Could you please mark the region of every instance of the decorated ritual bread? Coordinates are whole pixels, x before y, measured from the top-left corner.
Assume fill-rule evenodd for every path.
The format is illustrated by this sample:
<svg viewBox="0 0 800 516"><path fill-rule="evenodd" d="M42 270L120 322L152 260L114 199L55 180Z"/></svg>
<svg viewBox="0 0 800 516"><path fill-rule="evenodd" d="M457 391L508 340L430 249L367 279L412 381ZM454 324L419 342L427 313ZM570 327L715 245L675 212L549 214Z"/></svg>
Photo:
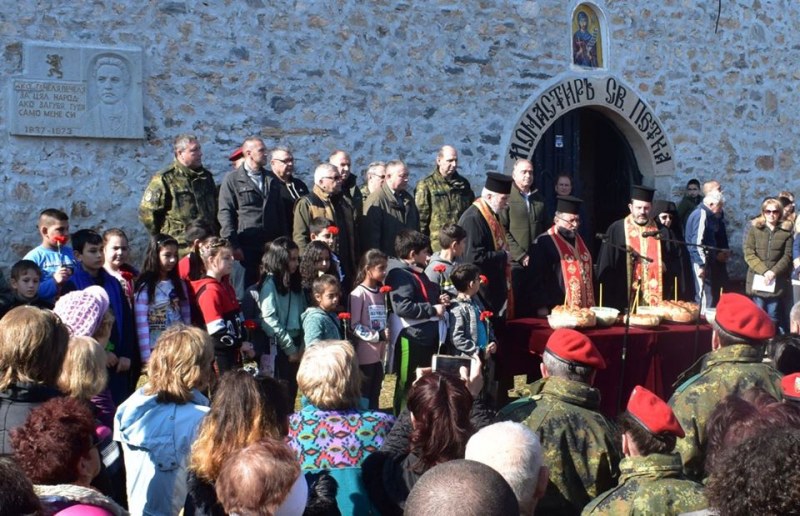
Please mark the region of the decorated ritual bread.
<svg viewBox="0 0 800 516"><path fill-rule="evenodd" d="M550 326L555 329L559 328L592 327L596 326L596 317L592 310L585 308L580 308L563 305L560 305L553 308L548 319Z"/></svg>

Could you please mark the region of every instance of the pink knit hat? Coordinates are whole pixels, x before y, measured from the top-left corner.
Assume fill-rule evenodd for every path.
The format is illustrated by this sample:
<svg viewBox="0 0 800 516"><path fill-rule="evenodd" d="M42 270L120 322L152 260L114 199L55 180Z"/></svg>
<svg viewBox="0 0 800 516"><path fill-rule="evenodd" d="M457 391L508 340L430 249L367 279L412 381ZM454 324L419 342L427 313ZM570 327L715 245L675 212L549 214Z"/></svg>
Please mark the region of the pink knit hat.
<svg viewBox="0 0 800 516"><path fill-rule="evenodd" d="M109 298L105 290L99 286L91 286L83 290L70 292L59 298L55 305L54 311L68 327L72 336L93 336L102 321L109 306Z"/></svg>

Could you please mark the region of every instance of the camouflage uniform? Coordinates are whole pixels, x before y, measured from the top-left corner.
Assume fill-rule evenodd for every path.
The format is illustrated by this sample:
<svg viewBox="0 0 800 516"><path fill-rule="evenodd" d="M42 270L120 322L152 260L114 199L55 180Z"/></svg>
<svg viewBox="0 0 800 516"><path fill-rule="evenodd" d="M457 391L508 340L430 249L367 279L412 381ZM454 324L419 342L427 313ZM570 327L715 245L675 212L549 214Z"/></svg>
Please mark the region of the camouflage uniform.
<svg viewBox="0 0 800 516"><path fill-rule="evenodd" d="M729 394L739 393L751 387L761 387L779 400L781 396L780 385L781 376L772 366L762 363L763 347L738 344L720 348L705 357L702 370L682 384L671 397L669 403L686 434L685 439L678 439L675 450L680 453L686 474L690 479L700 481L704 476L705 449L707 442L706 423L716 404Z"/></svg>
<svg viewBox="0 0 800 516"><path fill-rule="evenodd" d="M519 421L523 419L528 426L538 434L543 448L544 460L550 471L547 492L537 505L537 514L578 515L583 507L599 494L615 486L619 475L618 464L621 458L616 443L616 431L605 417L597 411L600 401L600 392L586 384L556 377L548 377L528 386L530 397L515 402L501 412L500 418Z"/></svg>
<svg viewBox="0 0 800 516"><path fill-rule="evenodd" d="M439 252L438 233L443 224L456 223L465 210L471 205L475 197L468 180L456 172L446 179L439 173L438 168L434 168L433 172L418 183L416 187L415 202L419 212L420 224L420 231L430 237L433 250Z"/></svg>
<svg viewBox="0 0 800 516"><path fill-rule="evenodd" d="M139 207L139 219L150 234L165 233L175 238L179 243L182 257L189 251L184 236L185 226L197 219L201 219L211 224L213 228L218 228L216 215L217 211L217 192L212 174L206 169L192 170L175 160L171 165L156 173L147 186Z"/></svg>
<svg viewBox="0 0 800 516"><path fill-rule="evenodd" d="M620 464L621 475L618 486L605 492L595 499L583 510L582 515L674 515L706 508L707 504L702 485L687 479L683 476L680 455L676 454L660 454L624 458Z"/></svg>

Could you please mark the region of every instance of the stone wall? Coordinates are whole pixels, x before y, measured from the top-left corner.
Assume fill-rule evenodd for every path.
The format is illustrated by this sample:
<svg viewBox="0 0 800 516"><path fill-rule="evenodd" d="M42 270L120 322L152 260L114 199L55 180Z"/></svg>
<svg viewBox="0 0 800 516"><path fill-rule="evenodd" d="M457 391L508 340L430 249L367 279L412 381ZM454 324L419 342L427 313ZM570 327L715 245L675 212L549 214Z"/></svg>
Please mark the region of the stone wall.
<svg viewBox="0 0 800 516"><path fill-rule="evenodd" d="M269 146L283 144L294 148L299 176L307 180L314 166L335 148L350 150L358 174L371 160L401 158L408 162L415 182L430 171L438 146L453 143L461 152L461 168L478 188L482 172L502 165L501 139L525 104L546 82L570 68L570 7L560 0L389 1L317 0L278 2L255 0L214 2L172 1L15 2L0 0L0 87L5 94L10 78L21 73L23 40L59 41L74 44L142 47L145 140L65 139L9 136L6 108L0 112L0 167L3 171L4 222L0 231L0 263L9 264L37 243L36 215L43 207L61 207L70 214L73 228L123 226L133 237L134 248L143 244L145 235L136 217L137 205L149 176L170 160L172 136L193 131L202 139L205 163L220 180L229 167L225 157L247 134L261 133ZM739 247L744 225L762 197L783 188L796 189L794 148L798 133L796 96L800 47L800 5L794 2L724 1L718 31L715 35L716 2L666 0L648 5L632 0L600 2L608 24L607 67L650 103L673 143L677 173L658 184L676 199L687 179L718 177L726 187L732 246Z"/></svg>

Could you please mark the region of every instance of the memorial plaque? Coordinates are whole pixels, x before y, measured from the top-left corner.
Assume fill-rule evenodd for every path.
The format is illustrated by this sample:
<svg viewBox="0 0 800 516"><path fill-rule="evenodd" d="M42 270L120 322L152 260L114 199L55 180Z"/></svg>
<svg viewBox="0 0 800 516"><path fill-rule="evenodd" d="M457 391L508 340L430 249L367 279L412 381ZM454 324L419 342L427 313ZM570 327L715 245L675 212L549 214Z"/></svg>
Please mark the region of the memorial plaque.
<svg viewBox="0 0 800 516"><path fill-rule="evenodd" d="M10 80L9 107L10 133L15 135L57 137L81 137L137 139L143 138L142 80L142 53L140 48L83 46L43 42L25 42L23 48L23 74Z"/></svg>

